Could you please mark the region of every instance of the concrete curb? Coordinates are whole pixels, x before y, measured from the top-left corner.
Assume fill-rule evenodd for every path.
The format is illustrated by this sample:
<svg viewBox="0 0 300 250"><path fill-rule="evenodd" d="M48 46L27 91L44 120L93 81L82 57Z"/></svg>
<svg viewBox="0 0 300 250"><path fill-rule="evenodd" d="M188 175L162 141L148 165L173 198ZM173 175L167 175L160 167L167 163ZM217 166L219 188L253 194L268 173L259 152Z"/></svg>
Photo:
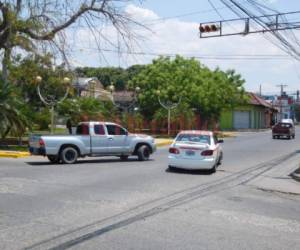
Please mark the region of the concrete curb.
<svg viewBox="0 0 300 250"><path fill-rule="evenodd" d="M158 141L157 139L155 143L157 147L169 146L173 141L174 140L168 139L159 139Z"/></svg>
<svg viewBox="0 0 300 250"><path fill-rule="evenodd" d="M238 133L236 132L220 132L219 135L219 137L224 138L237 137Z"/></svg>
<svg viewBox="0 0 300 250"><path fill-rule="evenodd" d="M25 152L11 151L0 151L0 157L5 158L17 158L26 157L30 156L30 153L29 152Z"/></svg>

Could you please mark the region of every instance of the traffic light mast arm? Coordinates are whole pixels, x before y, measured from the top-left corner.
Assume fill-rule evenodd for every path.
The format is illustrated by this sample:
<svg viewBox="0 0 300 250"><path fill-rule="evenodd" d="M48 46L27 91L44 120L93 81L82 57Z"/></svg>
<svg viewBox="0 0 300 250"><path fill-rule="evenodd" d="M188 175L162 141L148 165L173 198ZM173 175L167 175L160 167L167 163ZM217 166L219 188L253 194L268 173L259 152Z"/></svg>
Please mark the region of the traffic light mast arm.
<svg viewBox="0 0 300 250"><path fill-rule="evenodd" d="M300 11L296 11L294 12L283 13L268 15L260 16L245 18L232 19L216 21L203 23L200 23L199 29L200 33L200 38L206 38L226 36L243 35L258 33L272 32L276 31L294 29L300 29L300 23L298 22L292 23L294 22L280 22L280 17L286 15L300 15ZM272 18L273 17L275 22L269 23L268 27L255 30L251 30L250 27L251 21L259 20L262 18ZM242 22L244 30L232 32L226 32L224 29L224 24L228 23L229 25L233 25L238 22Z"/></svg>

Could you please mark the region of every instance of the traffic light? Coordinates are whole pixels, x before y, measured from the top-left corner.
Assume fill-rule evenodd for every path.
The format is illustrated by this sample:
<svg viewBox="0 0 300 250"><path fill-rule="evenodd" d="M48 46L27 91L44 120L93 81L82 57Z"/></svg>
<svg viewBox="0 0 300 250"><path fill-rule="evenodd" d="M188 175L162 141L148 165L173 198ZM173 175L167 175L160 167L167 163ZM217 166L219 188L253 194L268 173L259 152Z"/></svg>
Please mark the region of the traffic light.
<svg viewBox="0 0 300 250"><path fill-rule="evenodd" d="M215 24L203 25L201 23L199 29L201 33L206 33L219 31L220 29L221 28L217 25Z"/></svg>

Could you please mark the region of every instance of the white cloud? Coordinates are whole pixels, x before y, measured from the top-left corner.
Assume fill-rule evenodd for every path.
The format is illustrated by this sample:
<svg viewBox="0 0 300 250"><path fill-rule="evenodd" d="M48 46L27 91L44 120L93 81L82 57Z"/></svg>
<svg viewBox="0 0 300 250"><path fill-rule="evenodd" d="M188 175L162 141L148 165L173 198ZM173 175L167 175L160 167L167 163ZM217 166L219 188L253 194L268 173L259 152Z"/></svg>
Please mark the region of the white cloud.
<svg viewBox="0 0 300 250"><path fill-rule="evenodd" d="M125 8L125 12L129 15L134 19L138 20L141 22L157 19L160 17L152 11L148 9L142 8L132 4L130 4Z"/></svg>
<svg viewBox="0 0 300 250"><path fill-rule="evenodd" d="M139 41L139 45L132 44L134 52L142 52L146 54L158 53L165 54L180 54L188 56L204 56L211 55L217 57L224 57L227 55L280 55L284 54L282 51L265 39L262 35L232 36L216 38L202 39L199 38L198 28L199 24L194 22L185 22L178 19L170 19L163 21L158 21L150 26L151 30L133 28L135 33L144 38ZM276 84L285 83L294 89L298 88L298 82L300 78L300 74L294 69L300 65L290 60L267 60L263 61L259 60L215 60L201 59L201 62L212 68L219 66L223 69L233 68L247 79L246 88L253 91L258 90L260 84L264 85L262 89L268 92L277 90ZM82 29L77 31L70 40L74 40L73 48L78 48L79 52L75 54L75 58L83 64L91 66L106 66L107 64L115 66L121 65L125 67L135 64L150 63L154 56L148 55L129 55L123 54L120 58L117 53L105 52L101 55L95 48L97 47L93 37L88 29ZM139 22L146 23L159 19L159 16L151 10L132 5L126 6L126 13ZM111 26L101 27L102 35L116 44L118 40L116 33ZM100 47L116 50L109 43L101 39ZM125 50L124 45L122 50Z"/></svg>

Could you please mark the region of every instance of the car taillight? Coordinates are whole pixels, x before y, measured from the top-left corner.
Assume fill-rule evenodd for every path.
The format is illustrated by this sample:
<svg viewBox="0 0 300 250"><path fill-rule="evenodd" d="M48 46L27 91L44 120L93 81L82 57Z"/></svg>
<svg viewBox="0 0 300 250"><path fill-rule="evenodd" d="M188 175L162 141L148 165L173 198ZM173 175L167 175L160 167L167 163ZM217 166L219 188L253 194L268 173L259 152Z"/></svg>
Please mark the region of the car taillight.
<svg viewBox="0 0 300 250"><path fill-rule="evenodd" d="M178 154L181 152L176 148L172 147L170 148L169 149L169 153L174 154Z"/></svg>
<svg viewBox="0 0 300 250"><path fill-rule="evenodd" d="M202 151L201 154L203 156L209 156L213 155L213 152L215 151L211 150L204 150L206 151Z"/></svg>
<svg viewBox="0 0 300 250"><path fill-rule="evenodd" d="M44 139L39 139L39 145L42 147L46 146L45 145L45 144L43 140Z"/></svg>

